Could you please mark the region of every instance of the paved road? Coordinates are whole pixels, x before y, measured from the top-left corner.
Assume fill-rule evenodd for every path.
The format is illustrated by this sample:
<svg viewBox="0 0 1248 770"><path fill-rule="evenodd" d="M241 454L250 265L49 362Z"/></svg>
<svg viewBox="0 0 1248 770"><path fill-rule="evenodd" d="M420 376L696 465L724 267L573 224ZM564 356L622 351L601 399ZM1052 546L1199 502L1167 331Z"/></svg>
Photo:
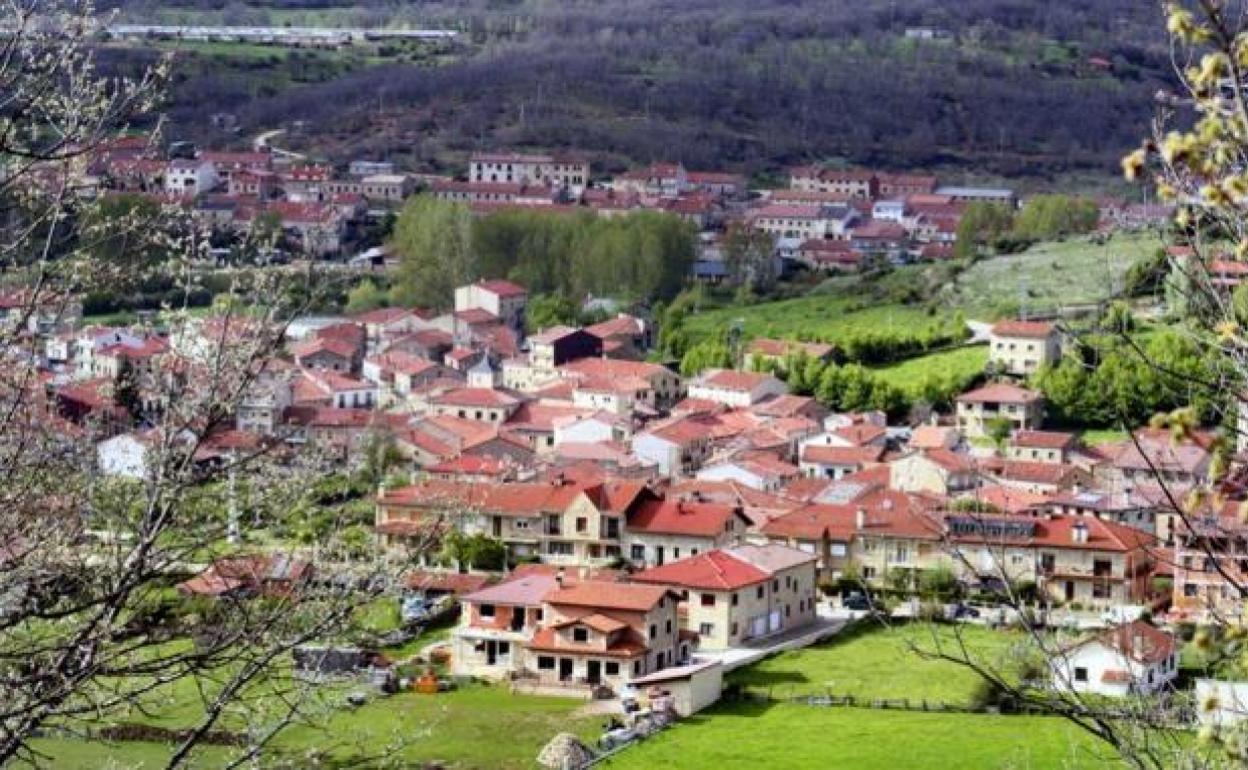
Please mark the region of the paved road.
<svg viewBox="0 0 1248 770"><path fill-rule="evenodd" d="M988 343L992 324L981 321L968 320L966 323L967 327L972 331L972 337L965 342L969 345L971 344Z"/></svg>
<svg viewBox="0 0 1248 770"><path fill-rule="evenodd" d="M733 670L750 664L777 652L807 647L831 637L840 631L849 622L845 619L831 617L821 614L813 625L800 628L774 637L770 637L748 646L719 651L698 651L696 657L716 659L722 663L725 672Z"/></svg>

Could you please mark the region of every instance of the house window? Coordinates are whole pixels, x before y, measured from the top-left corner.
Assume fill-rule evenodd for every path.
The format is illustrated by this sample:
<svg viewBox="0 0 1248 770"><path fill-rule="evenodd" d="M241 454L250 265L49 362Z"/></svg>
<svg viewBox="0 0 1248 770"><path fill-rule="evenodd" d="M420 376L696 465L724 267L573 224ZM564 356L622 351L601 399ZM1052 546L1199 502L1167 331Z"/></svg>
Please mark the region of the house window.
<svg viewBox="0 0 1248 770"><path fill-rule="evenodd" d="M731 606L738 606L739 600L739 594L734 592L731 598Z"/></svg>
<svg viewBox="0 0 1248 770"><path fill-rule="evenodd" d="M714 628L713 623L701 623L699 627L699 634L703 636L709 636L713 634Z"/></svg>
<svg viewBox="0 0 1248 770"><path fill-rule="evenodd" d="M633 672L634 676L641 674L641 661L635 661L633 665Z"/></svg>
<svg viewBox="0 0 1248 770"><path fill-rule="evenodd" d="M714 607L716 602L716 598L714 594L708 593L702 593L700 597L700 602L702 607Z"/></svg>
<svg viewBox="0 0 1248 770"><path fill-rule="evenodd" d="M572 633L573 641L578 642L587 642L589 637L588 629L579 626L574 628Z"/></svg>
<svg viewBox="0 0 1248 770"><path fill-rule="evenodd" d="M764 598L765 591L765 587L763 585L759 585L756 590L756 598L760 599Z"/></svg>
<svg viewBox="0 0 1248 770"><path fill-rule="evenodd" d="M672 631L672 622L670 619L665 622L665 632L669 635Z"/></svg>
<svg viewBox="0 0 1248 770"><path fill-rule="evenodd" d="M657 624L651 624L649 628L649 638L654 640L657 636Z"/></svg>
<svg viewBox="0 0 1248 770"><path fill-rule="evenodd" d="M733 622L731 625L731 635L736 636L739 630L739 626L737 622Z"/></svg>
<svg viewBox="0 0 1248 770"><path fill-rule="evenodd" d="M537 666L539 670L553 670L555 667L555 658L551 656L539 656L537 662Z"/></svg>
<svg viewBox="0 0 1248 770"><path fill-rule="evenodd" d="M645 556L645 549L644 545L632 545L630 549L630 556L633 561L643 561Z"/></svg>
<svg viewBox="0 0 1248 770"><path fill-rule="evenodd" d="M1074 670L1074 678L1076 682L1088 682L1088 673L1086 668L1082 667L1076 667Z"/></svg>
<svg viewBox="0 0 1248 770"><path fill-rule="evenodd" d="M576 532L581 533L587 532L588 528L588 521L586 517L577 517L575 524Z"/></svg>
<svg viewBox="0 0 1248 770"><path fill-rule="evenodd" d="M619 663L615 661L609 661L604 663L604 674L611 676L619 675Z"/></svg>
<svg viewBox="0 0 1248 770"><path fill-rule="evenodd" d="M503 656L509 655L510 647L510 643L505 641L499 641L496 648L498 655Z"/></svg>
<svg viewBox="0 0 1248 770"><path fill-rule="evenodd" d="M491 604L483 604L479 606L479 615L484 618L493 618L495 615L495 607Z"/></svg>

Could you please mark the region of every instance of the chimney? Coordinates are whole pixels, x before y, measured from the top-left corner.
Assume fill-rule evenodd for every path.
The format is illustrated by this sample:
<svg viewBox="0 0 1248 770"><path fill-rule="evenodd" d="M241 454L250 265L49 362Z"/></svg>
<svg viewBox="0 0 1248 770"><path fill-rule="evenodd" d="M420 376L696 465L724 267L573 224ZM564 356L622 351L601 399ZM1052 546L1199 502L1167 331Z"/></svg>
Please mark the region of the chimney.
<svg viewBox="0 0 1248 770"><path fill-rule="evenodd" d="M860 530L865 529L866 525L867 512L865 508L859 507L856 511L855 521L856 525L856 529Z"/></svg>
<svg viewBox="0 0 1248 770"><path fill-rule="evenodd" d="M1088 542L1088 529L1087 524L1081 520L1075 522L1071 528L1071 532L1072 542L1082 544Z"/></svg>
<svg viewBox="0 0 1248 770"><path fill-rule="evenodd" d="M564 581L565 573L564 568L560 567L555 574L555 578L557 586L561 589L564 585Z"/></svg>

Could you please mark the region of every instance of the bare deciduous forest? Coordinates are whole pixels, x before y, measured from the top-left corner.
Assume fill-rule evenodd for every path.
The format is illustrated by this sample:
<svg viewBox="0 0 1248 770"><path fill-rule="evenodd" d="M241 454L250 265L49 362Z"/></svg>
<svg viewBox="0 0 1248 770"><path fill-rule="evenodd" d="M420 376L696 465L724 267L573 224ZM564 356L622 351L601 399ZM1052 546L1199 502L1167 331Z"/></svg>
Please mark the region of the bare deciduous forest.
<svg viewBox="0 0 1248 770"><path fill-rule="evenodd" d="M757 174L792 163L828 159L890 167L972 168L989 174L1041 176L1070 171L1110 172L1150 115L1151 96L1170 83L1171 64L1156 5L1128 0L1021 2L1015 0L822 2L815 0L610 0L548 3L464 0L460 2L378 3L337 10L348 23L448 26L464 32L449 56L324 71L290 87L265 89L263 67L183 65L170 115L180 132L210 142L220 138L202 133L207 115L218 110L236 111L249 131L307 121L306 145L340 157L358 154L406 157L413 166L439 170L472 149L501 146L593 149L605 169L660 159L679 159L692 169L726 165ZM159 3L279 24L289 8L325 8L325 3L231 4ZM148 55L132 50L111 52L115 61ZM919 27L949 39L916 39ZM123 4L129 14L145 13L143 4Z"/></svg>

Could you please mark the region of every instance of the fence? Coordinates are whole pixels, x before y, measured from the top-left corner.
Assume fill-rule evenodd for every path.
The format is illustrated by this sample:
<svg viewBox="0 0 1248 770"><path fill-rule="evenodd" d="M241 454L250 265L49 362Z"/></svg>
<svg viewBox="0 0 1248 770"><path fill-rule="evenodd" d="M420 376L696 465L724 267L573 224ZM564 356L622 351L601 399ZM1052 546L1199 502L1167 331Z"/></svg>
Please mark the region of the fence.
<svg viewBox="0 0 1248 770"><path fill-rule="evenodd" d="M970 713L1034 716L1048 716L1055 712L1043 705L1019 702L1008 696L995 704L952 703L936 700L927 700L866 698L832 693L777 696L773 688L741 688L735 691L725 691L723 700L752 703L787 703L817 707L836 707L919 712ZM1165 711L1148 716L1158 726L1182 728L1190 727L1195 722L1195 713L1189 706L1172 704ZM1083 715L1114 719L1141 718L1141 713L1134 709L1103 706L1086 709Z"/></svg>

